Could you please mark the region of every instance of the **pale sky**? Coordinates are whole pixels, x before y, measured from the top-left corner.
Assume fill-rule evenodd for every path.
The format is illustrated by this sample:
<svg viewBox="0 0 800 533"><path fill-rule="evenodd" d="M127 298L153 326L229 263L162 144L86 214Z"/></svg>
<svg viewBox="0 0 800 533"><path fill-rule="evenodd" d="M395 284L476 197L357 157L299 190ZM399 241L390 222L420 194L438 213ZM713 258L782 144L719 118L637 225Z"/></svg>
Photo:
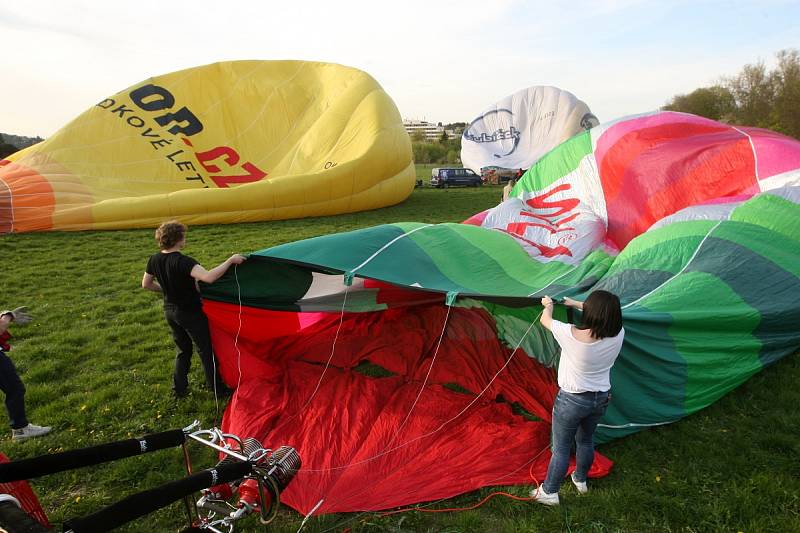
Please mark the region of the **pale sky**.
<svg viewBox="0 0 800 533"><path fill-rule="evenodd" d="M776 0L738 1L553 0L548 2L511 0L289 1L230 2L148 0L103 2L27 0L0 4L0 42L4 43L0 66L0 132L46 138L93 104L149 77L219 61L245 59L290 59L332 62L358 68L372 75L394 100L402 116L436 122L470 121L498 99L533 85L553 85L574 93L603 121L659 108L674 95L715 83L721 76L737 74L745 64L762 60L772 67L777 50L800 47L800 2Z"/></svg>

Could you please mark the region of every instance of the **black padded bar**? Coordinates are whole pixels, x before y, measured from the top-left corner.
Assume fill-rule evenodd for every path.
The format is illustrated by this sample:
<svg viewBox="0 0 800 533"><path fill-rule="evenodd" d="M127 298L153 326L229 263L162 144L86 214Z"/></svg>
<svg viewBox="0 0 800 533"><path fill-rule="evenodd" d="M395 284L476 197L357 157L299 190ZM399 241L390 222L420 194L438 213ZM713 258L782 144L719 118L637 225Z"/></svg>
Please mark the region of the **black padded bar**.
<svg viewBox="0 0 800 533"><path fill-rule="evenodd" d="M252 471L252 463L242 461L199 472L183 479L168 483L159 487L132 495L93 514L80 518L69 520L64 523L63 531L69 533L100 533L105 532L164 507L193 493L220 483L225 483L240 479Z"/></svg>
<svg viewBox="0 0 800 533"><path fill-rule="evenodd" d="M145 436L139 439L130 439L91 447L51 454L0 464L0 482L6 482L29 479L45 475L87 466L94 465L162 449L178 446L184 443L186 438L183 430L177 429Z"/></svg>

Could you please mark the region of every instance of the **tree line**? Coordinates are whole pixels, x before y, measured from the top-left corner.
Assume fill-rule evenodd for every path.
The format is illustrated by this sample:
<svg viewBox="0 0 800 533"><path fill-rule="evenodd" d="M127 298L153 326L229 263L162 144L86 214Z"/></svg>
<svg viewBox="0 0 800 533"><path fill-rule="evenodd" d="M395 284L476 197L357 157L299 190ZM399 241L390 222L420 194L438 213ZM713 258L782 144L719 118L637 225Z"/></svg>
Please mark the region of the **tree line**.
<svg viewBox="0 0 800 533"><path fill-rule="evenodd" d="M42 141L42 137L28 137L4 133L0 133L0 160L22 149Z"/></svg>
<svg viewBox="0 0 800 533"><path fill-rule="evenodd" d="M413 157L415 162L421 164L453 164L460 163L461 141L461 134L466 126L466 123L455 123L444 125L445 129L458 132L458 134L450 136L443 131L441 137L436 141L431 141L427 140L422 132L416 132L411 136Z"/></svg>
<svg viewBox="0 0 800 533"><path fill-rule="evenodd" d="M726 123L765 128L796 138L800 139L800 52L796 49L785 49L776 53L777 65L769 70L763 61L745 65L737 75L723 77L714 85L697 89L688 94L676 95L661 109L665 110L687 112Z"/></svg>

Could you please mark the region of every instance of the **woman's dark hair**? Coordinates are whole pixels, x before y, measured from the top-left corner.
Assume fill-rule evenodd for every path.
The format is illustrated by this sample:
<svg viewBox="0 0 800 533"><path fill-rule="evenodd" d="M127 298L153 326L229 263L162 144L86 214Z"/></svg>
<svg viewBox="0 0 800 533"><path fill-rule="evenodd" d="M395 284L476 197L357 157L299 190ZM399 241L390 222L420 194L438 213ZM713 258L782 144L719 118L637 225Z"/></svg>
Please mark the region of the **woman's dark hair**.
<svg viewBox="0 0 800 533"><path fill-rule="evenodd" d="M184 238L188 227L177 221L172 221L165 222L155 231L155 237L161 249L165 250L173 247Z"/></svg>
<svg viewBox="0 0 800 533"><path fill-rule="evenodd" d="M583 302L582 328L590 330L593 337L599 339L616 336L622 328L622 318L620 302L618 297L612 293L602 290L596 290Z"/></svg>

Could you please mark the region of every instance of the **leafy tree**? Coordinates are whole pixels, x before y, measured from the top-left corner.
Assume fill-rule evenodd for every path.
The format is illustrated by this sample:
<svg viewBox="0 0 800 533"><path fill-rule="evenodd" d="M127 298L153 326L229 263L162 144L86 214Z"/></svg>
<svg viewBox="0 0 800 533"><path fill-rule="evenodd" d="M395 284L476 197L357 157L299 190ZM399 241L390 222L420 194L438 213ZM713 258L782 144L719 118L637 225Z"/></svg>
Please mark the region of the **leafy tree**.
<svg viewBox="0 0 800 533"><path fill-rule="evenodd" d="M774 102L774 91L773 78L767 71L763 61L758 63L746 65L738 75L724 79L734 98L736 106L734 116L736 122L743 125L762 127L768 127L772 126L770 117Z"/></svg>
<svg viewBox="0 0 800 533"><path fill-rule="evenodd" d="M5 143L0 143L0 160L18 151L18 149L13 145Z"/></svg>
<svg viewBox="0 0 800 533"><path fill-rule="evenodd" d="M794 48L793 50L783 50L777 53L778 63L777 70L773 73L775 86L774 105L775 120L777 124L776 129L781 132L800 139L800 52Z"/></svg>
<svg viewBox="0 0 800 533"><path fill-rule="evenodd" d="M697 89L690 94L674 96L662 109L687 112L726 122L749 126L768 128L800 139L800 52L796 49L780 50L776 55L778 63L775 69L768 71L763 61L747 65L736 75L722 78L718 84L711 87Z"/></svg>
<svg viewBox="0 0 800 533"><path fill-rule="evenodd" d="M412 149L414 160L417 163L425 164L436 163L442 163L446 162L446 152L443 146L438 143L431 143L425 142L423 143L412 143Z"/></svg>
<svg viewBox="0 0 800 533"><path fill-rule="evenodd" d="M665 106L662 109L670 111L677 111L690 113L715 120L727 121L730 117L735 108L735 103L734 98L730 90L719 85L697 89L690 93L685 95L677 95Z"/></svg>
<svg viewBox="0 0 800 533"><path fill-rule="evenodd" d="M446 131L444 129L440 138L440 143L445 144L446 144L449 139Z"/></svg>

